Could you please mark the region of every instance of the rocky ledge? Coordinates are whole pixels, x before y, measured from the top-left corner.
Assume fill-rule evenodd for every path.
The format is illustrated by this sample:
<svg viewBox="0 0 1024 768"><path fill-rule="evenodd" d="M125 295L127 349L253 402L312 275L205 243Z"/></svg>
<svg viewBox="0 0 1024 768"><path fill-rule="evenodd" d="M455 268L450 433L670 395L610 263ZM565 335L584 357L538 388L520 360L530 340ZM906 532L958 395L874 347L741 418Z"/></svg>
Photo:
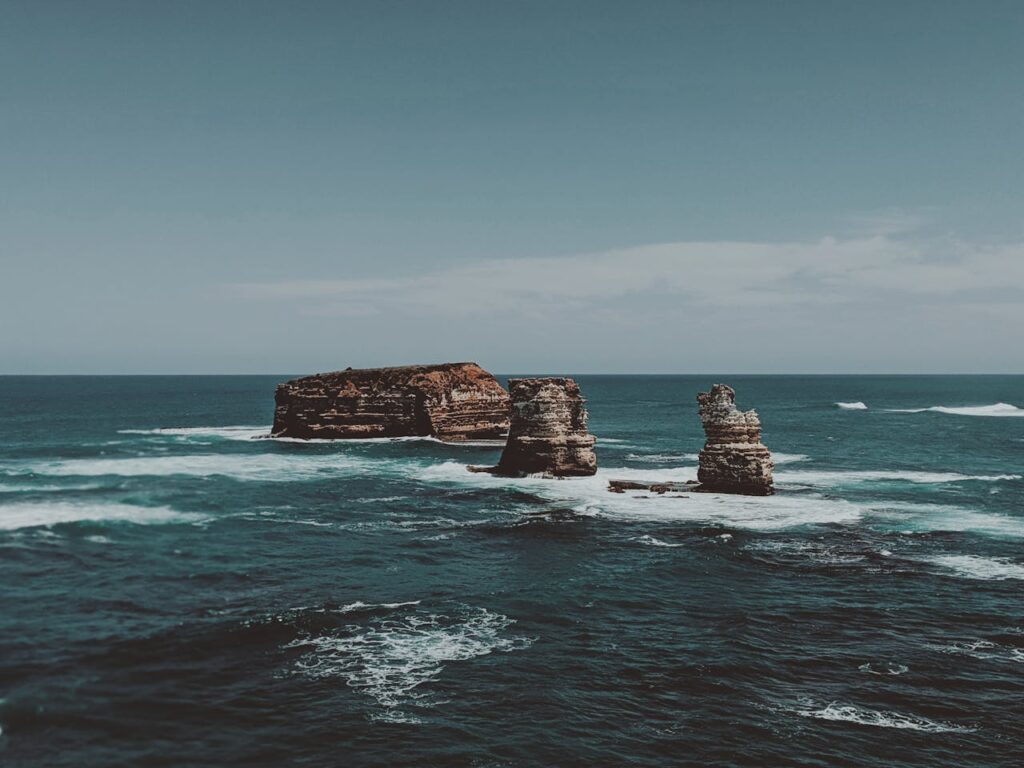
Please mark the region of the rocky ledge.
<svg viewBox="0 0 1024 768"><path fill-rule="evenodd" d="M510 397L492 375L473 362L367 369L353 369L298 378L279 385L276 390L273 435L309 439L349 439L379 437L432 436L448 441L502 438L508 430L510 419Z"/></svg>
<svg viewBox="0 0 1024 768"><path fill-rule="evenodd" d="M769 495L773 493L773 464L769 450L761 443L761 422L755 410L741 411L735 407L735 391L727 385L715 384L710 391L697 394L700 416L707 440L699 456L698 480L701 490L752 495Z"/></svg>
<svg viewBox="0 0 1024 768"><path fill-rule="evenodd" d="M520 476L538 474L554 477L577 476L588 476L596 473L597 465L594 449L595 437L587 432L587 414L578 385L570 378L531 378L509 380L509 387L512 403L512 414L508 439L498 465L491 468L470 468L476 471L487 471L504 476Z"/></svg>

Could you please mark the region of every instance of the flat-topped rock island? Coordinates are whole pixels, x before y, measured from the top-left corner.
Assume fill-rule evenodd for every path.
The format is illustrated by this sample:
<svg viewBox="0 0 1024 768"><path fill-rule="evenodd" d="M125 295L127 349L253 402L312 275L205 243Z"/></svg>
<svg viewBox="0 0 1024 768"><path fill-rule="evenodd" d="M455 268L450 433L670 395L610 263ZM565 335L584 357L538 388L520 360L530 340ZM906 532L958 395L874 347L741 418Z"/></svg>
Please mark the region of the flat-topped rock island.
<svg viewBox="0 0 1024 768"><path fill-rule="evenodd" d="M364 369L352 369L297 378L279 385L275 393L274 436L307 439L345 439L428 436L451 442L482 439L502 439L508 431L511 411L509 395L492 375L475 363L463 362Z"/></svg>

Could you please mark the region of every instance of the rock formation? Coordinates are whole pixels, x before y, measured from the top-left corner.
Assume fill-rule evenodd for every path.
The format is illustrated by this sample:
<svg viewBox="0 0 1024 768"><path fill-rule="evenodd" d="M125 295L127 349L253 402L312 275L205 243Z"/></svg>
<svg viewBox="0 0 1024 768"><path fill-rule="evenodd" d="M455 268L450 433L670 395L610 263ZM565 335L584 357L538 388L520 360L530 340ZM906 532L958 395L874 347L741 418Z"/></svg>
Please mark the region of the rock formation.
<svg viewBox="0 0 1024 768"><path fill-rule="evenodd" d="M706 442L699 456L698 478L701 490L752 495L768 495L773 493L773 464L770 453L760 441L761 424L756 411L739 411L735 405L735 391L725 384L715 384L709 392L697 394L699 413L706 436Z"/></svg>
<svg viewBox="0 0 1024 768"><path fill-rule="evenodd" d="M577 383L570 378L510 379L509 388L512 401L512 414L508 440L497 467L492 469L496 474L518 476L538 473L554 477L592 475L596 473L597 465L594 451L595 437L587 432L587 413Z"/></svg>
<svg viewBox="0 0 1024 768"><path fill-rule="evenodd" d="M378 437L433 436L449 441L502 438L508 430L510 418L510 398L493 376L474 363L447 363L443 364L370 369L351 369L299 378L279 385L276 390L273 435L307 439L314 438L343 439Z"/></svg>

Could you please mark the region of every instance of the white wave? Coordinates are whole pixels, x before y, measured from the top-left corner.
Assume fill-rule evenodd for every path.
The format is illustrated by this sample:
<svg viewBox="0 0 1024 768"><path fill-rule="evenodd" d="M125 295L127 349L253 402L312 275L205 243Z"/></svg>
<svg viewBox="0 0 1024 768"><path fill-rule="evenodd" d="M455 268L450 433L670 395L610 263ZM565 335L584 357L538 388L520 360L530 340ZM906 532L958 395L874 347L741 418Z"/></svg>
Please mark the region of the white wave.
<svg viewBox="0 0 1024 768"><path fill-rule="evenodd" d="M924 561L937 565L962 577L979 580L1024 580L1024 565L1017 563L1005 558L987 557L963 554L965 555L939 555L920 559Z"/></svg>
<svg viewBox="0 0 1024 768"><path fill-rule="evenodd" d="M681 543L673 543L667 542L650 535L644 535L634 538L633 540L646 545L658 547L673 548L683 547L685 545Z"/></svg>
<svg viewBox="0 0 1024 768"><path fill-rule="evenodd" d="M635 461L647 462L653 464L665 464L682 460L694 462L700 460L700 454L627 454L626 458ZM805 454L784 454L780 452L772 451L771 456L773 464L794 464L798 462L805 462L810 458Z"/></svg>
<svg viewBox="0 0 1024 768"><path fill-rule="evenodd" d="M843 723L854 723L879 728L895 728L903 730L924 731L928 733L973 733L976 728L950 723L944 723L926 718L894 712L889 712L878 710L869 710L842 704L834 700L826 707L816 710L797 710L797 714L804 717Z"/></svg>
<svg viewBox="0 0 1024 768"><path fill-rule="evenodd" d="M28 483L8 483L0 479L0 493L52 493L69 492L100 489L104 486L100 483L93 483L69 485L58 485L52 484L44 485L40 485Z"/></svg>
<svg viewBox="0 0 1024 768"><path fill-rule="evenodd" d="M358 611L386 609L393 609L418 605L422 602L419 599L412 601L387 603L365 603L361 601L356 601L346 605L337 610L338 613L346 613Z"/></svg>
<svg viewBox="0 0 1024 768"><path fill-rule="evenodd" d="M460 616L414 613L401 617L376 618L367 626L351 626L344 633L297 639L284 647L307 650L295 663L296 672L314 678L341 678L349 685L370 697L385 709L382 719L419 722L414 716L401 712L400 708L409 705L423 707L435 705L427 693L419 689L439 676L450 663L463 661L497 652L508 652L528 647L532 639L507 635L505 631L515 622L511 618L481 608L464 611Z"/></svg>
<svg viewBox="0 0 1024 768"><path fill-rule="evenodd" d="M936 406L912 409L886 409L890 412L911 413L933 412L954 415L992 417L1024 417L1024 410L1011 404L1001 402L995 404L979 406L960 406L956 407L942 406Z"/></svg>
<svg viewBox="0 0 1024 768"><path fill-rule="evenodd" d="M208 426L141 429L126 429L118 430L118 434L161 436L188 438L209 438L213 437L234 440L250 440L268 436L270 432L270 426L261 426L242 425L238 426Z"/></svg>
<svg viewBox="0 0 1024 768"><path fill-rule="evenodd" d="M52 476L160 476L187 475L204 477L223 476L244 480L273 481L303 480L323 476L347 475L364 470L376 464L386 468L386 462L346 455L247 454L216 454L168 455L126 458L73 459L36 462L20 462L15 465L23 472Z"/></svg>
<svg viewBox="0 0 1024 768"><path fill-rule="evenodd" d="M648 463L674 463L688 459L696 459L696 454L646 454L628 453L625 458L629 460Z"/></svg>
<svg viewBox="0 0 1024 768"><path fill-rule="evenodd" d="M944 645L930 645L929 647L941 653L952 655L965 656L982 661L1001 663L1024 663L1024 649L1002 645L986 640L976 640L972 641L959 641Z"/></svg>
<svg viewBox="0 0 1024 768"><path fill-rule="evenodd" d="M416 479L427 482L448 483L465 487L488 488L507 488L525 491L581 514L594 514L623 519L682 521L730 525L743 528L770 530L810 524L852 522L861 518L862 508L842 499L828 499L812 494L782 494L764 497L703 493L657 495L641 491L629 491L621 494L608 492L608 483L610 479L630 480L642 482L665 481L680 483L696 479L696 467L668 467L661 469L639 469L631 468L599 469L596 476L556 480L537 477L517 478L496 477L486 473L470 473L462 463L446 462L417 469Z"/></svg>
<svg viewBox="0 0 1024 768"><path fill-rule="evenodd" d="M909 669L906 665L888 662L882 663L866 663L858 667L859 671L881 676L897 676L906 673Z"/></svg>
<svg viewBox="0 0 1024 768"><path fill-rule="evenodd" d="M15 530L24 528L49 526L84 521L125 522L140 524L156 524L192 522L203 519L199 514L179 512L166 507L147 507L115 503L25 503L0 505L0 530Z"/></svg>
<svg viewBox="0 0 1024 768"><path fill-rule="evenodd" d="M770 454L775 465L800 462L808 460L809 456L802 454L790 454L778 452L773 452Z"/></svg>
<svg viewBox="0 0 1024 768"><path fill-rule="evenodd" d="M835 566L853 565L867 560L867 555L859 552L844 551L841 547L816 541L803 541L784 540L780 541L756 541L748 544L743 548L749 551L796 556L820 565Z"/></svg>
<svg viewBox="0 0 1024 768"><path fill-rule="evenodd" d="M237 426L209 426L142 429L126 429L118 430L118 434L173 437L188 439L202 439L217 438L243 441L260 440L296 444L330 444L334 445L387 443L398 442L432 442L455 446L503 446L505 441L474 441L452 442L444 441L432 436L408 436L386 437L348 438L343 439L319 438L277 437L271 434L272 426L235 425Z"/></svg>
<svg viewBox="0 0 1024 768"><path fill-rule="evenodd" d="M979 512L953 505L890 502L876 502L864 505L864 512L880 520L889 520L894 527L906 534L935 531L954 532L968 532L1004 538L1024 538L1024 518L996 513Z"/></svg>
<svg viewBox="0 0 1024 768"><path fill-rule="evenodd" d="M868 406L864 403L860 401L854 402L836 402L835 404L838 408L848 410L867 410Z"/></svg>
<svg viewBox="0 0 1024 768"><path fill-rule="evenodd" d="M997 482L1023 479L1021 475L1015 474L985 475L967 475L951 472L867 470L835 471L819 470L792 470L774 473L777 484L790 483L801 485L827 487L851 483L874 482L908 482L918 484L937 484L973 481Z"/></svg>
<svg viewBox="0 0 1024 768"><path fill-rule="evenodd" d="M975 728L945 722L935 721L927 718L890 711L871 710L850 705L841 705L835 701L819 709L804 709L795 711L799 715L816 719L838 722L847 722L867 726L920 731L932 733L972 733Z"/></svg>

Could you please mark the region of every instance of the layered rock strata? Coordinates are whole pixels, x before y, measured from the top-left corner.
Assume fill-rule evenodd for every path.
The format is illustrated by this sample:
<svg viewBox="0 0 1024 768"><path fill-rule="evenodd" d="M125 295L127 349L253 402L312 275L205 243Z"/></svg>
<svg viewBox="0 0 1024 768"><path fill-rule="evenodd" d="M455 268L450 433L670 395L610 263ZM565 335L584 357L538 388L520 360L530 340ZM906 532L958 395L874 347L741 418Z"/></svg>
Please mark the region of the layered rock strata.
<svg viewBox="0 0 1024 768"><path fill-rule="evenodd" d="M279 385L276 390L273 435L309 439L346 439L379 437L432 436L448 441L502 438L509 429L511 399L493 376L475 363L446 363L442 364L369 369L353 369L298 378Z"/></svg>
<svg viewBox="0 0 1024 768"><path fill-rule="evenodd" d="M509 380L509 390L512 402L512 413L508 439L498 465L490 470L496 474L515 476L538 474L555 477L594 475L597 465L594 447L596 438L587 431L587 412L578 386L572 378L530 378Z"/></svg>
<svg viewBox="0 0 1024 768"><path fill-rule="evenodd" d="M706 435L706 442L699 455L698 479L701 490L752 495L769 495L773 493L773 462L769 451L761 442L761 423L755 410L741 411L735 407L735 391L725 384L715 384L709 392L699 393L697 397L700 418Z"/></svg>

